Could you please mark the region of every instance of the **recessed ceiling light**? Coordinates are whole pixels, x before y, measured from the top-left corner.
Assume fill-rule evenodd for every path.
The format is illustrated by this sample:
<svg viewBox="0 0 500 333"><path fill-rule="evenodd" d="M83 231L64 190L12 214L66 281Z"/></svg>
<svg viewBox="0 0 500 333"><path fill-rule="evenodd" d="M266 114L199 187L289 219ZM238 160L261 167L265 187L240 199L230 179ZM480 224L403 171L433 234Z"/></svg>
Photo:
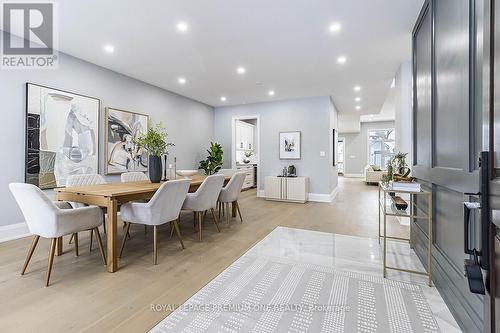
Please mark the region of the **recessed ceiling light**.
<svg viewBox="0 0 500 333"><path fill-rule="evenodd" d="M240 67L237 68L237 73L240 74L244 74L246 73L246 69L245 68L240 66Z"/></svg>
<svg viewBox="0 0 500 333"><path fill-rule="evenodd" d="M184 77L180 77L179 79L178 77L178 83L182 85L183 85L187 82L185 78Z"/></svg>
<svg viewBox="0 0 500 333"><path fill-rule="evenodd" d="M357 102L361 101L361 97L356 97L355 100Z"/></svg>
<svg viewBox="0 0 500 333"><path fill-rule="evenodd" d="M187 31L189 27L187 23L185 22L178 22L176 26L177 30L180 32L185 32Z"/></svg>
<svg viewBox="0 0 500 333"><path fill-rule="evenodd" d="M360 91L361 90L361 86L358 85L354 87L354 91Z"/></svg>
<svg viewBox="0 0 500 333"><path fill-rule="evenodd" d="M113 45L108 45L110 44L104 46L104 51L106 51L108 53L114 53L115 49Z"/></svg>
<svg viewBox="0 0 500 333"><path fill-rule="evenodd" d="M339 32L341 29L341 24L336 22L334 23L332 23L329 27L329 31L333 33Z"/></svg>
<svg viewBox="0 0 500 333"><path fill-rule="evenodd" d="M347 59L345 56L341 56L337 58L337 62L340 64L342 64L346 63Z"/></svg>
<svg viewBox="0 0 500 333"><path fill-rule="evenodd" d="M220 101L224 102L228 99L224 96L221 96L220 99Z"/></svg>
<svg viewBox="0 0 500 333"><path fill-rule="evenodd" d="M358 105L354 108L356 108L356 110L360 110L361 108L362 107Z"/></svg>
<svg viewBox="0 0 500 333"><path fill-rule="evenodd" d="M271 90L268 92L269 97L270 96L274 96L275 95L275 91Z"/></svg>

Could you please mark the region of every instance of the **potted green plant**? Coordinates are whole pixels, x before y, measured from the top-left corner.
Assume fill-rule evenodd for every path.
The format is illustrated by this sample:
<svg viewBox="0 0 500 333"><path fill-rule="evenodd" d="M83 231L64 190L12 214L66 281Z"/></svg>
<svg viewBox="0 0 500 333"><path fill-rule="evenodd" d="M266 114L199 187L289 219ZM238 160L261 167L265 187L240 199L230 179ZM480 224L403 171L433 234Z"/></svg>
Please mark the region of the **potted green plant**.
<svg viewBox="0 0 500 333"><path fill-rule="evenodd" d="M246 151L244 154L245 158L243 160L244 163L246 164L250 163L250 158L253 154L254 153L250 151Z"/></svg>
<svg viewBox="0 0 500 333"><path fill-rule="evenodd" d="M140 137L134 140L134 142L138 147L142 147L147 150L149 155L148 164L148 169L149 177L152 183L160 183L162 172L162 167L161 158L162 154L168 153L167 148L175 145L174 144L166 141L168 134L160 121L155 127L150 125L146 133Z"/></svg>
<svg viewBox="0 0 500 333"><path fill-rule="evenodd" d="M203 169L206 175L211 175L217 173L221 169L223 162L223 152L222 147L219 143L215 143L211 142L210 147L207 151L208 155L206 159L199 162L199 169Z"/></svg>

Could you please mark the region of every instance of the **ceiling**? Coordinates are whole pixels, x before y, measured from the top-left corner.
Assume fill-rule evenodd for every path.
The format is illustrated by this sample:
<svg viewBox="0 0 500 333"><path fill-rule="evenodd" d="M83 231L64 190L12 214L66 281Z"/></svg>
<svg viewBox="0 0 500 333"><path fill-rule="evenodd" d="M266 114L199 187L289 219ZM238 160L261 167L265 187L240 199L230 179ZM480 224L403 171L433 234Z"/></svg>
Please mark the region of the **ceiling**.
<svg viewBox="0 0 500 333"><path fill-rule="evenodd" d="M108 0L58 1L58 6L60 51L213 106L241 104L293 98L331 95L340 112L365 114L378 113L383 105L393 78L401 62L410 58L412 28L424 0L183 0L151 0L147 1L127 0L114 1ZM332 34L328 28L333 21L341 24L341 30ZM188 23L188 31L181 33L175 28L180 21ZM108 44L114 46L114 54L106 53L103 47ZM247 72L240 76L236 71L238 66L244 66ZM337 62L339 56L345 56L348 60L342 65ZM352 90L356 84L363 88L358 94ZM178 83L179 76L186 79L184 86ZM354 96L361 96L361 102L355 103ZM269 90L275 90L275 96L268 96ZM224 96L228 99L223 103L220 96ZM354 110L358 103L362 110Z"/></svg>

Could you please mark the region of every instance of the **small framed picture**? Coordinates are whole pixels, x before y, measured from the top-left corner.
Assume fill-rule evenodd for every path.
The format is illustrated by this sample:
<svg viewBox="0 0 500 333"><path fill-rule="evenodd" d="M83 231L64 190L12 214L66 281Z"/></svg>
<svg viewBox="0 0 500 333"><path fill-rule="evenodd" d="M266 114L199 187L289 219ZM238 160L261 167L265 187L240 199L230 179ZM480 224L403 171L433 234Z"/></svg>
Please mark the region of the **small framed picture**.
<svg viewBox="0 0 500 333"><path fill-rule="evenodd" d="M301 159L301 131L283 131L279 133L279 159Z"/></svg>

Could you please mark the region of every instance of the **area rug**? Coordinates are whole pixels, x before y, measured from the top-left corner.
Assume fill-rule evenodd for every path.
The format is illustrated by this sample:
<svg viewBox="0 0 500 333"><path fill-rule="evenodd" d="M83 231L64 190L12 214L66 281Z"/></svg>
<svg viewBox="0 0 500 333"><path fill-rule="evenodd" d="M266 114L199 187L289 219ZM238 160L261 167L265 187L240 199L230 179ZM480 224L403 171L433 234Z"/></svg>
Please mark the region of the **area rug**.
<svg viewBox="0 0 500 333"><path fill-rule="evenodd" d="M295 261L277 256L259 254L259 251L249 251L230 266L151 330L153 332L320 332L440 332L438 325L420 286L351 271L336 269L332 267Z"/></svg>

